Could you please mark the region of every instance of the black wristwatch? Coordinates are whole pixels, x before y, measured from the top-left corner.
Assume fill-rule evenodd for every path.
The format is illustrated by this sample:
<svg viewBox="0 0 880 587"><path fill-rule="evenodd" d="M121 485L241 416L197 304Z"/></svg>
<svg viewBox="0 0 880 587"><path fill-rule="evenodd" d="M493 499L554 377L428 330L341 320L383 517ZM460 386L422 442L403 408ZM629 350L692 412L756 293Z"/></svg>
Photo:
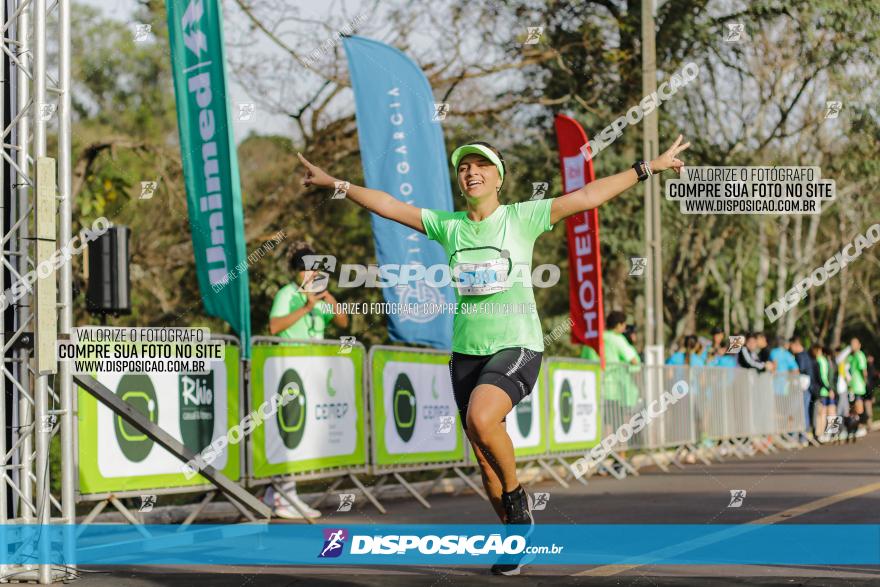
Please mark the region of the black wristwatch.
<svg viewBox="0 0 880 587"><path fill-rule="evenodd" d="M653 174L651 169L649 163L643 160L639 160L631 166L637 172L638 181L644 181Z"/></svg>

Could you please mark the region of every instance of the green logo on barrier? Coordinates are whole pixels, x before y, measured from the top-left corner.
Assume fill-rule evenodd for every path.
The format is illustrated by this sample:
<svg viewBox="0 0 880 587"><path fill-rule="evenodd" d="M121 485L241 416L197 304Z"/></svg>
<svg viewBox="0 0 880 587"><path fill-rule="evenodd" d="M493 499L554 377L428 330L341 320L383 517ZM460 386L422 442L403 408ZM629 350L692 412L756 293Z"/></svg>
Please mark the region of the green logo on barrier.
<svg viewBox="0 0 880 587"><path fill-rule="evenodd" d="M438 400L439 398L439 393L437 392L436 385L436 377L435 375L432 379L431 390L432 396L434 400Z"/></svg>
<svg viewBox="0 0 880 587"><path fill-rule="evenodd" d="M288 399L286 405L282 405L283 401L279 401L276 416L279 429L279 433L284 444L289 449L295 449L300 443L304 435L307 410L306 394L302 380L294 369L286 369L279 383L277 393L280 400L286 396L294 396L294 400Z"/></svg>
<svg viewBox="0 0 880 587"><path fill-rule="evenodd" d="M571 427L573 411L573 395L571 390L571 386L568 380L564 378L560 395L559 404L560 417L562 426L564 432L568 433Z"/></svg>
<svg viewBox="0 0 880 587"><path fill-rule="evenodd" d="M333 373L332 369L329 369L327 375L326 380L326 384L327 394L331 397L335 397L337 391L332 385L332 373Z"/></svg>
<svg viewBox="0 0 880 587"><path fill-rule="evenodd" d="M215 411L214 374L212 371L206 374L179 374L179 392L180 404L179 421L183 444L195 452L200 452L211 443L213 436Z"/></svg>
<svg viewBox="0 0 880 587"><path fill-rule="evenodd" d="M394 391L392 397L395 427L401 439L407 442L412 438L414 431L416 419L416 401L414 389L410 380L406 374L402 373L397 376L394 386Z"/></svg>
<svg viewBox="0 0 880 587"><path fill-rule="evenodd" d="M531 430L533 418L533 408L532 393L523 399L516 407L516 419L519 431L522 437L527 437Z"/></svg>
<svg viewBox="0 0 880 587"><path fill-rule="evenodd" d="M126 374L120 379L115 394L154 423L158 423L158 404L154 386L149 376L144 374ZM155 442L117 415L114 418L116 438L124 456L134 462L143 461L149 454Z"/></svg>

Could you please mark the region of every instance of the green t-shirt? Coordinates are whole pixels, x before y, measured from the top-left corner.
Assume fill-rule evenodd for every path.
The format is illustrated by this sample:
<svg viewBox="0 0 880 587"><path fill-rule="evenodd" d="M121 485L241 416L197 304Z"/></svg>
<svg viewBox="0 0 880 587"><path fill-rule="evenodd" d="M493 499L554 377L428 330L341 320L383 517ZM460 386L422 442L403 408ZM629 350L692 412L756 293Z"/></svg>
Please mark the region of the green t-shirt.
<svg viewBox="0 0 880 587"><path fill-rule="evenodd" d="M471 221L465 212L422 209L421 215L427 237L438 242L446 253L452 273L459 307L454 319L452 350L459 353L486 356L506 348L523 347L539 352L544 350L541 323L536 309L531 283L531 266L534 242L539 235L554 228L550 223L551 198L499 206L491 215L479 222Z"/></svg>
<svg viewBox="0 0 880 587"><path fill-rule="evenodd" d="M820 397L829 397L829 392L830 388L829 377L830 366L828 360L825 356L820 356L816 359L819 370L820 384L821 382L820 393Z"/></svg>
<svg viewBox="0 0 880 587"><path fill-rule="evenodd" d="M630 343L623 334L614 331L606 330L603 337L606 363L630 363L634 359L640 364L640 358L637 351Z"/></svg>
<svg viewBox="0 0 880 587"><path fill-rule="evenodd" d="M619 401L626 406L634 406L638 400L639 393L638 388L632 379L630 371L635 370L631 362L634 358L637 364L641 362L638 353L623 334L610 330L605 330L603 336L604 349L606 364L605 375L605 381L602 387L605 400Z"/></svg>
<svg viewBox="0 0 880 587"><path fill-rule="evenodd" d="M601 358L597 352L592 347L587 345L583 345L580 354L580 358L585 359L592 361L599 362Z"/></svg>
<svg viewBox="0 0 880 587"><path fill-rule="evenodd" d="M849 367L851 378L849 382L849 390L856 395L864 395L866 392L866 383L864 375L867 368L867 360L865 354L860 350L850 354L847 360Z"/></svg>
<svg viewBox="0 0 880 587"><path fill-rule="evenodd" d="M292 339L323 339L326 326L332 319L334 315L330 304L324 301L319 301L311 311L285 330L276 335L280 337ZM294 282L281 288L275 296L270 313L270 318L283 317L305 306L307 301L305 293L300 292L298 287Z"/></svg>

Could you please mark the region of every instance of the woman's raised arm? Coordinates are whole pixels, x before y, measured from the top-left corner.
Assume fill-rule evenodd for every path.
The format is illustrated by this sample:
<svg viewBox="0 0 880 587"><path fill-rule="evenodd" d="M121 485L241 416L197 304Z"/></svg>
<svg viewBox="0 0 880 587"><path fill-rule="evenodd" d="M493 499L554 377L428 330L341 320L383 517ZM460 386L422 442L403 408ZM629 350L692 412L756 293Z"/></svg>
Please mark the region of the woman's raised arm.
<svg viewBox="0 0 880 587"><path fill-rule="evenodd" d="M317 166L309 162L301 153L296 153L307 171L302 183L307 187L313 185L321 187L344 190L347 198L361 206L383 217L397 222L423 233L425 232L421 217L421 208L412 205L401 201L386 192L355 185L336 179Z"/></svg>
<svg viewBox="0 0 880 587"><path fill-rule="evenodd" d="M577 190L556 198L552 200L550 223L554 224L572 215L595 208L625 191L638 183L638 175L634 169L630 169L623 172L594 181ZM671 168L680 173L684 163L676 156L689 147L690 143L681 144L682 138L680 134L674 144L664 153L649 163L654 174Z"/></svg>

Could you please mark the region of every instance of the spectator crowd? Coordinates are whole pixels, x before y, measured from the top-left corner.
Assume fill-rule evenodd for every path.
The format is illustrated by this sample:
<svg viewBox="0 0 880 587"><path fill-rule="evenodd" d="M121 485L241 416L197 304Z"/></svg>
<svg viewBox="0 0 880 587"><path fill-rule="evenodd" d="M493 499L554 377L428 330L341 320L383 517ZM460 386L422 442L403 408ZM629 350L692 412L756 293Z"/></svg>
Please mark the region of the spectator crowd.
<svg viewBox="0 0 880 587"><path fill-rule="evenodd" d="M666 365L701 367L742 368L763 372L798 373L808 427L815 439L822 443L852 435L859 437L866 435L870 428L874 396L880 393L880 375L875 364L875 357L865 353L858 337L851 337L848 344L833 349L816 342L807 347L799 335L787 339L758 332L727 337L721 328L711 331L711 339L691 334L685 335L676 343ZM625 314L615 311L608 314L603 340L606 366L616 364L640 364L643 358L637 350L634 328L627 326ZM580 358L598 361L600 357L593 348L584 345Z"/></svg>

